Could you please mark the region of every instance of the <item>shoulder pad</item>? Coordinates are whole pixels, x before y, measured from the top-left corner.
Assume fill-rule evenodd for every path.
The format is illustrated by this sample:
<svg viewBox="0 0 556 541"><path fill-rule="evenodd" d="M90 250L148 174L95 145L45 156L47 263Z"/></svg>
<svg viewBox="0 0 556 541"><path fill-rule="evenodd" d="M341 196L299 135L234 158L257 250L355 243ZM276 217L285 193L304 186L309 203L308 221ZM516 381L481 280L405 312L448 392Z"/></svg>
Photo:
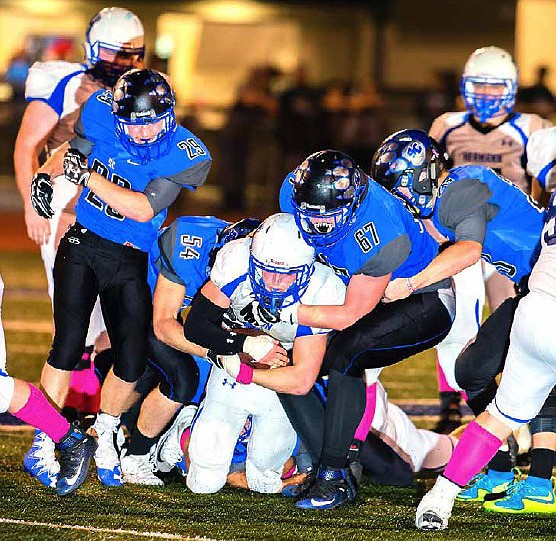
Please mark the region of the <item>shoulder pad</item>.
<svg viewBox="0 0 556 541"><path fill-rule="evenodd" d="M77 72L84 73L85 69L82 64L57 61L50 61L48 62L36 62L30 67L25 86L25 96L27 100L38 99L48 100L60 82L66 77Z"/></svg>
<svg viewBox="0 0 556 541"><path fill-rule="evenodd" d="M241 276L247 274L248 270L251 238L244 238L231 241L219 250L210 274L210 279L217 287L221 289Z"/></svg>

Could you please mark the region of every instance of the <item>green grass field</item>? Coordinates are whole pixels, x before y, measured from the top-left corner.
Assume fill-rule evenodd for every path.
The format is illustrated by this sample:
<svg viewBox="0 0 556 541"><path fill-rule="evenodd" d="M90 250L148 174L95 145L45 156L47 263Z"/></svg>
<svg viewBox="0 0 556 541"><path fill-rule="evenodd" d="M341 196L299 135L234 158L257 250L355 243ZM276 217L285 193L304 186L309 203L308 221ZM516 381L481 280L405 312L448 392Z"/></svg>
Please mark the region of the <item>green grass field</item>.
<svg viewBox="0 0 556 541"><path fill-rule="evenodd" d="M180 481L175 480L163 488L146 488L133 486L111 489L101 486L93 474L76 496L61 499L23 473L21 459L32 438L31 431L18 432L0 432L0 540L119 539L184 539L201 538L221 540L243 539L294 540L407 540L431 538L462 540L493 539L556 539L556 518L533 516L513 517L487 514L478 506L457 504L448 533L428 534L417 532L413 525L416 504L432 480L418 479L411 488L384 488L364 483L356 503L336 511L304 512L295 509L291 501L279 496L265 496L229 489L212 496L192 495ZM0 257L0 269L5 285L2 316L6 332L9 373L36 382L50 345L50 302L45 292L46 284L39 255L32 253L8 253ZM392 399L435 398L434 355L426 353L386 370L382 379Z"/></svg>

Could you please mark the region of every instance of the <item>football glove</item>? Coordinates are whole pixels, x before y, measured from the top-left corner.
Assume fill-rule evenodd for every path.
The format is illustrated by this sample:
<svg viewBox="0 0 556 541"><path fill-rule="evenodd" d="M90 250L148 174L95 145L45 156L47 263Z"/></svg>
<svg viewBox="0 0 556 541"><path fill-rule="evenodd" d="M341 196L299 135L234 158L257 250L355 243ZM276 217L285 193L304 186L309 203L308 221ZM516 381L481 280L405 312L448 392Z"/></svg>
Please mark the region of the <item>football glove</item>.
<svg viewBox="0 0 556 541"><path fill-rule="evenodd" d="M50 177L47 173L36 173L31 182L31 201L33 208L38 215L49 220L54 216L54 212L51 206L53 195L53 186Z"/></svg>
<svg viewBox="0 0 556 541"><path fill-rule="evenodd" d="M258 328L264 327L275 324L280 321L280 313L273 314L257 301L253 301L244 307L240 312L240 314L244 320L246 322Z"/></svg>
<svg viewBox="0 0 556 541"><path fill-rule="evenodd" d="M66 151L64 156L63 163L64 174L66 179L74 184L86 187L91 173L90 172L87 165L87 157L78 150L71 148Z"/></svg>
<svg viewBox="0 0 556 541"><path fill-rule="evenodd" d="M251 356L255 362L259 362L262 359L274 348L276 341L269 335L262 334L257 336L247 336L243 346L243 352Z"/></svg>

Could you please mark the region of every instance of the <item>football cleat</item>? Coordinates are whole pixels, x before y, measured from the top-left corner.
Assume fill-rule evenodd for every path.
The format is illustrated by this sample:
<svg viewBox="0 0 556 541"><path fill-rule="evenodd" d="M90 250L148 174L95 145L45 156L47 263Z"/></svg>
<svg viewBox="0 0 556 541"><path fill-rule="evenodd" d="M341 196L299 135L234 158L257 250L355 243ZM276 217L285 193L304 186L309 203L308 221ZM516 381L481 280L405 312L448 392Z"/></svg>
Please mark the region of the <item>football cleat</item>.
<svg viewBox="0 0 556 541"><path fill-rule="evenodd" d="M97 444L92 436L85 434L79 427L74 426L69 433L55 447L59 451L60 469L56 486L56 493L61 496L69 495L77 490L87 478L90 462L97 448Z"/></svg>
<svg viewBox="0 0 556 541"><path fill-rule="evenodd" d="M499 472L491 469L486 473L480 473L474 476L469 483L456 497L457 501L474 502L484 502L486 494L499 493L507 490L515 475L513 470L509 472Z"/></svg>
<svg viewBox="0 0 556 541"><path fill-rule="evenodd" d="M44 485L51 488L55 488L60 467L55 455L55 445L53 440L40 430L36 429L34 439L32 445L25 455L23 461L24 467L24 471L37 479Z"/></svg>
<svg viewBox="0 0 556 541"><path fill-rule="evenodd" d="M92 436L96 436L98 445L94 457L97 469L97 475L101 483L106 486L121 486L123 485L119 454L119 422L106 422L106 418L117 419L106 414L99 414L93 425L89 431Z"/></svg>
<svg viewBox="0 0 556 541"><path fill-rule="evenodd" d="M449 519L451 515L455 497L459 489L454 483L442 477L438 477L432 489L424 495L419 504L416 513L415 526L421 530L443 530L447 528Z"/></svg>
<svg viewBox="0 0 556 541"><path fill-rule="evenodd" d="M143 455L126 455L121 458L121 466L124 483L157 486L164 486L163 481L154 474L152 465L149 454Z"/></svg>
<svg viewBox="0 0 556 541"><path fill-rule="evenodd" d="M352 501L355 499L357 491L349 468L319 468L315 482L311 488L302 496L304 497L296 502L296 507L303 509L333 509Z"/></svg>
<svg viewBox="0 0 556 541"><path fill-rule="evenodd" d="M183 433L192 423L198 408L196 405L192 404L181 408L169 429L162 435L154 448L152 460L154 464L155 470L164 473L170 472L184 458L184 454L180 444L180 440Z"/></svg>
<svg viewBox="0 0 556 541"><path fill-rule="evenodd" d="M513 483L508 489L506 497L493 501L487 501L482 505L486 511L502 513L511 513L515 514L524 513L556 513L556 499L552 480L530 477Z"/></svg>

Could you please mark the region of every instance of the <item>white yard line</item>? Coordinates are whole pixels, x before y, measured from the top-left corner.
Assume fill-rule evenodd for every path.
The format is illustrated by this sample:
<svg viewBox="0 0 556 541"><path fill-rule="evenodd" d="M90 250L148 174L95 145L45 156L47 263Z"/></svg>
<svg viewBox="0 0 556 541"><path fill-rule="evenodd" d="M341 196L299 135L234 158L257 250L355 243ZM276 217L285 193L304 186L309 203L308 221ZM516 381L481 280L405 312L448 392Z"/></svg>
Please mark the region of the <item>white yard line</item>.
<svg viewBox="0 0 556 541"><path fill-rule="evenodd" d="M103 528L91 526L70 525L22 520L18 519L0 518L0 523L51 528L54 529L87 531L89 532L128 535L132 535L140 537L151 537L162 539L188 541L222 541L216 540L202 536L185 536L177 534L158 532L144 532L135 530L117 529Z"/></svg>

